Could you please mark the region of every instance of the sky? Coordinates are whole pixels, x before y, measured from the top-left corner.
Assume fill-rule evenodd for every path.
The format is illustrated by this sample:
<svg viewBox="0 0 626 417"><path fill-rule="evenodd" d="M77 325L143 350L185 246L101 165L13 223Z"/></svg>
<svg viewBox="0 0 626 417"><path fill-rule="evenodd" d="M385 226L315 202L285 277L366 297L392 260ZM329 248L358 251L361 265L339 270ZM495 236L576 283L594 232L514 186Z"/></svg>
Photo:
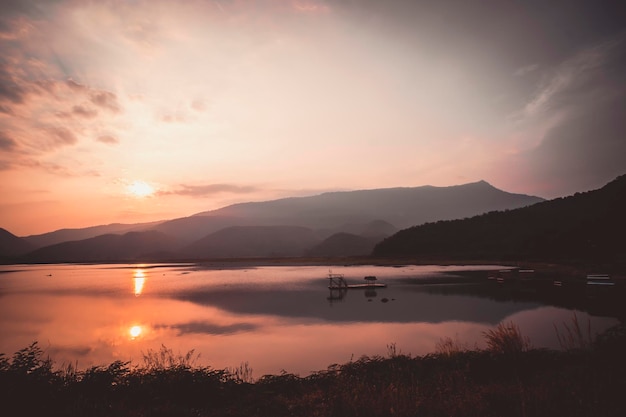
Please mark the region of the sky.
<svg viewBox="0 0 626 417"><path fill-rule="evenodd" d="M626 4L622 1L598 0L325 0L0 0L0 226L19 236L112 223L134 223L178 218L240 202L260 201L333 191L429 185L446 186L484 180L505 191L555 198L600 187L626 171Z"/></svg>

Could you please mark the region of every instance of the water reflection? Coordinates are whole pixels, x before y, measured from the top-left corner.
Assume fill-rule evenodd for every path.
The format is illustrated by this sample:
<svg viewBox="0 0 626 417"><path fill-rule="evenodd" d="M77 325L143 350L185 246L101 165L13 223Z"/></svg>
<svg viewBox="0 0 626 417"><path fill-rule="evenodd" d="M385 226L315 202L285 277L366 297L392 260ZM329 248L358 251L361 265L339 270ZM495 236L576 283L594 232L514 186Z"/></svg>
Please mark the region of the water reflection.
<svg viewBox="0 0 626 417"><path fill-rule="evenodd" d="M137 296L141 295L143 291L146 279L145 272L143 269L136 269L133 273L134 291L134 295Z"/></svg>
<svg viewBox="0 0 626 417"><path fill-rule="evenodd" d="M373 298L377 297L377 291L372 289L366 289L364 292L364 296L367 298Z"/></svg>
<svg viewBox="0 0 626 417"><path fill-rule="evenodd" d="M330 305L336 302L343 301L347 297L348 289L346 288L333 288L329 290L329 294L327 298ZM369 301L371 301L378 296L377 290L370 288L363 289L353 290L354 293L362 292L365 298Z"/></svg>
<svg viewBox="0 0 626 417"><path fill-rule="evenodd" d="M388 343L395 343L403 352L418 355L432 352L442 337L456 337L470 345L482 343L484 332L500 322L515 321L536 347L559 347L553 328L570 319L573 309L553 307L535 301L503 300L479 296L479 291L462 293L454 286L419 285L420 274L439 279L437 272L406 268L358 267L345 268L349 276L379 275L391 284L386 289L354 289L330 292L321 277L325 275L325 267L260 267L255 269L195 270L190 274L187 266L172 266L130 265L126 267L73 266L46 266L45 272L53 271L54 281L44 275L40 266L23 268L24 272L6 272L0 278L0 352L11 354L36 340L48 343L57 364L79 361L81 367L108 364L115 360L141 360L142 353L163 345L183 353L193 349L202 353L201 364L220 369L248 361L254 369L254 377L283 370L303 375L326 368L330 363L343 363L361 355L386 355ZM592 332L600 331L616 323L615 319L577 312L581 323L591 322ZM148 275L150 279L150 291L144 292ZM406 281L402 273L417 282ZM134 287L129 289L129 274Z"/></svg>
<svg viewBox="0 0 626 417"><path fill-rule="evenodd" d="M143 330L141 326L137 325L133 325L129 330L129 333L132 339L135 339L141 335Z"/></svg>
<svg viewBox="0 0 626 417"><path fill-rule="evenodd" d="M345 288L339 288L335 289L329 289L329 295L327 299L330 305L332 306L332 304L339 301L343 301L346 295L348 290Z"/></svg>

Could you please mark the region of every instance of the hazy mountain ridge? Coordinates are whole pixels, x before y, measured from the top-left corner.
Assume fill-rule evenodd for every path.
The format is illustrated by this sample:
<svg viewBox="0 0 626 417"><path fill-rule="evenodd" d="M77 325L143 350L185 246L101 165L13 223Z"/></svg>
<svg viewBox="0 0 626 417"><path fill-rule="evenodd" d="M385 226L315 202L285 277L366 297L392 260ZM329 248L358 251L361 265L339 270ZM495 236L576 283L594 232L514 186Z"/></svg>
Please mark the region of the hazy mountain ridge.
<svg viewBox="0 0 626 417"><path fill-rule="evenodd" d="M476 213L530 205L543 200L537 197L508 193L497 189L484 181L449 187L426 186L409 188L394 188L327 193L309 197L296 197L262 202L242 203L187 217L158 222L131 225L117 224L79 229L65 229L42 235L28 237L32 241L58 240L64 236L89 235L104 230L119 230L119 234L106 233L109 237L94 240L97 236L42 247L27 256L28 262L63 262L112 261L116 259L134 259L151 253L152 259L203 259L219 257L300 256L313 253L325 253L329 256L368 255L375 244L399 230L394 220L401 224L420 224L431 220L468 217ZM128 245L130 229L135 233L153 232L158 245L152 245L147 241L136 241L134 248ZM114 242L113 235L125 237ZM290 238L287 231L294 233ZM129 251L124 254L123 247Z"/></svg>
<svg viewBox="0 0 626 417"><path fill-rule="evenodd" d="M161 257L163 253L172 254L178 247L178 242L173 238L157 231L146 231L144 232L129 232L123 235L107 234L87 239L60 243L40 248L23 256L20 260L25 262L40 263L86 262L98 262L131 261L145 259L153 259Z"/></svg>
<svg viewBox="0 0 626 417"><path fill-rule="evenodd" d="M344 232L340 232L332 235L306 252L306 256L317 257L334 257L361 256L370 254L375 246L382 238L378 237L367 237Z"/></svg>
<svg viewBox="0 0 626 417"><path fill-rule="evenodd" d="M306 250L321 241L310 228L295 226L235 226L226 228L211 234L195 242L181 251L181 256L193 258L226 258L249 257L290 257L303 256Z"/></svg>
<svg viewBox="0 0 626 417"><path fill-rule="evenodd" d="M98 236L108 234L122 234L139 229L144 229L162 223L160 222L154 222L134 224L128 224L116 223L105 225L101 225L84 228L80 228L62 229L47 233L22 237L27 241L36 247L43 247L53 245L59 243L87 239Z"/></svg>
<svg viewBox="0 0 626 417"><path fill-rule="evenodd" d="M21 255L33 250L35 246L31 244L26 240L14 235L8 231L0 227L0 258L8 258Z"/></svg>
<svg viewBox="0 0 626 417"><path fill-rule="evenodd" d="M383 220L400 229L431 221L466 217L490 211L515 208L532 204L544 200L538 197L509 193L498 189L483 181L473 183L446 187L427 186L334 192L306 197L295 197L259 202L240 203L186 217L149 223L100 225L81 229L63 229L39 235L28 236L24 238L38 247L69 241L85 239L108 233L120 234L132 231L156 230L168 234L189 244L211 233L233 226L258 226L287 225L308 227L320 232L323 238L339 232L354 232L343 227L348 224L366 224L374 220Z"/></svg>
<svg viewBox="0 0 626 417"><path fill-rule="evenodd" d="M390 225L394 232L402 228L435 220L467 217L488 211L515 208L532 204L544 200L538 197L504 192L483 181L473 183L448 187L427 186L408 188L393 188L326 193L308 197L296 197L260 202L239 203L212 211L202 212L192 216L163 222L153 228L190 244L199 238L228 227L241 226L294 226L310 228L324 239L335 233L346 232L356 234L350 227L362 228L376 220L383 221ZM391 234L387 231L383 236Z"/></svg>
<svg viewBox="0 0 626 417"><path fill-rule="evenodd" d="M483 181L447 187L426 186L333 192L307 197L297 197L261 202L242 203L229 206L216 210L199 213L194 216L219 216L264 219L268 221L280 218L284 224L297 224L313 228L327 227L328 224L366 223L380 218L399 228L404 228L430 221L466 217L488 211L508 209L530 205L544 200L538 197L509 193L498 189Z"/></svg>
<svg viewBox="0 0 626 417"><path fill-rule="evenodd" d="M626 215L626 174L599 189L539 203L531 206L502 212L492 212L466 219L423 224L403 230L379 243L373 251L373 256L462 259L507 259L619 261L626 262Z"/></svg>

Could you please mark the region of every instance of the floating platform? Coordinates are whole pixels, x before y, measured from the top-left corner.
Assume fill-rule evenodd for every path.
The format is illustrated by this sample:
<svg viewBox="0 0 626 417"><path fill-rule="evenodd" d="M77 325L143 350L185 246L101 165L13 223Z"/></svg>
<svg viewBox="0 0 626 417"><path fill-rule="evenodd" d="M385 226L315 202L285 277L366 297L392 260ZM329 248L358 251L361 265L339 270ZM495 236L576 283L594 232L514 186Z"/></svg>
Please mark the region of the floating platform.
<svg viewBox="0 0 626 417"><path fill-rule="evenodd" d="M387 285L383 283L374 282L377 278L373 276L367 276L364 278L366 282L358 284L348 284L344 278L343 274L337 274L329 273L328 275L329 283L328 288L332 290L357 289L382 288L386 287Z"/></svg>
<svg viewBox="0 0 626 417"><path fill-rule="evenodd" d="M358 289L379 288L383 288L387 287L387 284L381 283L364 283L362 284L346 284L345 286L339 285L329 285L328 288L331 289Z"/></svg>

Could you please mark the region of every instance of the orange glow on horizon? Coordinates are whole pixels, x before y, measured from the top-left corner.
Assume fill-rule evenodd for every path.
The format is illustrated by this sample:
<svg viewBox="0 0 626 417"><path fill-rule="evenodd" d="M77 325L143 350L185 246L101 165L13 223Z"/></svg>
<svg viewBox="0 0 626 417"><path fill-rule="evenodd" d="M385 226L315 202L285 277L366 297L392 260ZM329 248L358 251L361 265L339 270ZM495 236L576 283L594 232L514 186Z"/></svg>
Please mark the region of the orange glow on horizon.
<svg viewBox="0 0 626 417"><path fill-rule="evenodd" d="M143 181L136 180L126 186L126 192L130 195L134 197L139 198L147 197L153 195L155 191L154 187Z"/></svg>

